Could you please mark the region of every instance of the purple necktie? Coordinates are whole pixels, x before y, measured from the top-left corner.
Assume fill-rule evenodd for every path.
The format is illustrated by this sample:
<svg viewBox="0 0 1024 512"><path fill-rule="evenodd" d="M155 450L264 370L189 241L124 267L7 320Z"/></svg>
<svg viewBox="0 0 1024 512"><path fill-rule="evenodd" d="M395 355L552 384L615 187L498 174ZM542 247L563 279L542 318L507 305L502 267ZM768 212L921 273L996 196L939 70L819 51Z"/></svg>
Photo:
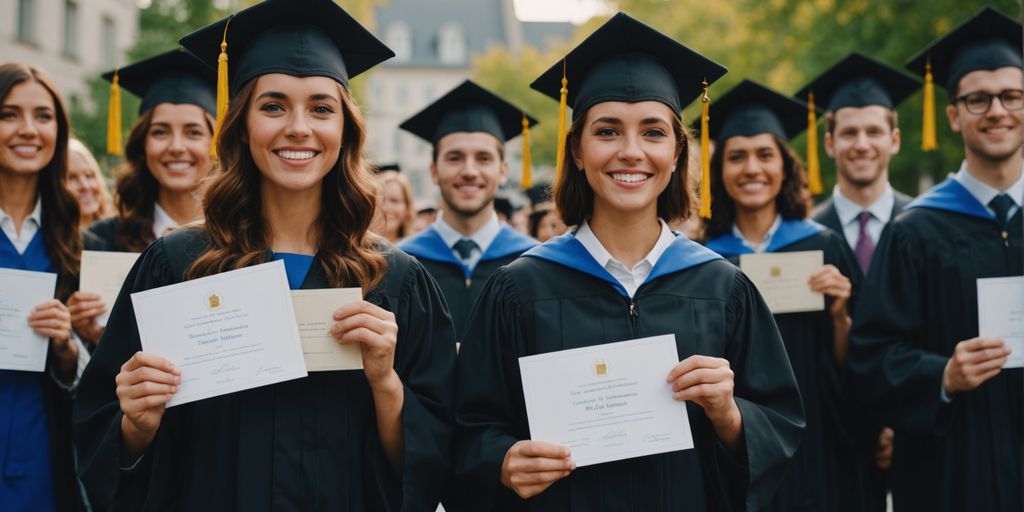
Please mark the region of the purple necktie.
<svg viewBox="0 0 1024 512"><path fill-rule="evenodd" d="M859 225L859 231L858 240L854 250L855 255L865 275L866 275L869 267L874 249L874 244L867 230L867 225L871 218L871 213L865 210L858 215Z"/></svg>

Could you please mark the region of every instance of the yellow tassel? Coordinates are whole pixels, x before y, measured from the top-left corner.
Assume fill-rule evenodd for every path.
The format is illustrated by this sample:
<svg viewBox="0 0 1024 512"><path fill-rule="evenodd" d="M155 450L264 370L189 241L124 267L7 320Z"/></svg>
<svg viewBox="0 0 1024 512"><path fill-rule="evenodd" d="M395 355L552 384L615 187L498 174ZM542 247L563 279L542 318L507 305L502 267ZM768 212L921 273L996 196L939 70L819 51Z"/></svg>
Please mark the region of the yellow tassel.
<svg viewBox="0 0 1024 512"><path fill-rule="evenodd" d="M111 85L108 109L107 130L107 154L114 156L119 156L123 155L122 135L122 113L121 90L119 83L119 73L115 70Z"/></svg>
<svg viewBox="0 0 1024 512"><path fill-rule="evenodd" d="M211 142L210 155L215 159L218 157L216 148L218 143L223 121L225 117L229 100L228 73L228 58L226 37L230 21L230 17L225 26L221 46L220 44L221 52L218 58L217 80L216 119L214 131Z"/></svg>
<svg viewBox="0 0 1024 512"><path fill-rule="evenodd" d="M565 62L563 59L563 76L561 80L560 98L559 105L559 119L556 158L556 182L560 177L563 170L563 163L565 155L567 130L566 121L567 99L568 90L565 66Z"/></svg>
<svg viewBox="0 0 1024 512"><path fill-rule="evenodd" d="M708 87L708 83L706 79L702 82L703 88L703 93L701 99L702 104L701 125L701 138L700 142L701 158L700 208L699 211L699 216L706 219L710 219L712 215L711 206L710 161L709 120L709 105L710 101L707 93Z"/></svg>
<svg viewBox="0 0 1024 512"><path fill-rule="evenodd" d="M808 124L807 147L807 163L808 181L809 189L812 195L816 195L823 192L823 186L822 182L818 147L816 110L813 92L808 95Z"/></svg>
<svg viewBox="0 0 1024 512"><path fill-rule="evenodd" d="M923 118L922 123L922 138L921 149L924 151L933 151L938 150L935 111L935 100L934 81L931 69L930 58L926 64L924 92Z"/></svg>
<svg viewBox="0 0 1024 512"><path fill-rule="evenodd" d="M530 145L530 140L529 121L525 113L522 116L522 173L520 183L522 189L529 189L532 185L532 176L531 165L532 161Z"/></svg>

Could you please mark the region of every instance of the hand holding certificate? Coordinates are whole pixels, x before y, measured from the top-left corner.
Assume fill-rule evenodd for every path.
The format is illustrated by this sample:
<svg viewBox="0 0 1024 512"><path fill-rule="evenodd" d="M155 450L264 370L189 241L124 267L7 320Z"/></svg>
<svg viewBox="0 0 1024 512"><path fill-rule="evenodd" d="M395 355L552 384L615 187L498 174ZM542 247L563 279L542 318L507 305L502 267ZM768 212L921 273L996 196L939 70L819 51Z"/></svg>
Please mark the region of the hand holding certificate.
<svg viewBox="0 0 1024 512"><path fill-rule="evenodd" d="M306 370L292 303L283 263L276 261L137 293L131 294L143 349L166 358L181 370L181 384L167 407L306 376Z"/></svg>
<svg viewBox="0 0 1024 512"><path fill-rule="evenodd" d="M808 283L811 275L823 265L823 251L801 251L797 252L746 254L740 256L740 267L755 285L773 314L815 311L824 310L824 295L811 291Z"/></svg>
<svg viewBox="0 0 1024 512"><path fill-rule="evenodd" d="M671 385L665 379L679 362L674 335L659 336L523 357L519 359L531 438L568 446L577 467L666 452L694 448L684 403L674 399Z"/></svg>
<svg viewBox="0 0 1024 512"><path fill-rule="evenodd" d="M0 369L42 372L45 368L48 345L47 338L35 333L29 325L28 318L34 307L53 298L56 285L57 275L52 273L34 272L2 268L0 272Z"/></svg>
<svg viewBox="0 0 1024 512"><path fill-rule="evenodd" d="M1012 351L1002 368L1017 368L1024 367L1024 276L1013 277L977 279L979 337L1001 339Z"/></svg>

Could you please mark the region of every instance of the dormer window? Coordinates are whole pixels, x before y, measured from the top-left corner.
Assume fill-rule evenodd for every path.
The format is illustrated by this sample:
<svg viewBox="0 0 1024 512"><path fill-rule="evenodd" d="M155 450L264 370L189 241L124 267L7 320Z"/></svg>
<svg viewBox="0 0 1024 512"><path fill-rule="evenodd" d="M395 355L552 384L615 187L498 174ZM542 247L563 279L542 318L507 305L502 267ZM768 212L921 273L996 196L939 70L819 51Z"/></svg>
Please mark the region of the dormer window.
<svg viewBox="0 0 1024 512"><path fill-rule="evenodd" d="M450 23L441 27L438 36L438 52L439 60L444 64L456 65L465 63L466 59L466 44L464 32L458 24Z"/></svg>

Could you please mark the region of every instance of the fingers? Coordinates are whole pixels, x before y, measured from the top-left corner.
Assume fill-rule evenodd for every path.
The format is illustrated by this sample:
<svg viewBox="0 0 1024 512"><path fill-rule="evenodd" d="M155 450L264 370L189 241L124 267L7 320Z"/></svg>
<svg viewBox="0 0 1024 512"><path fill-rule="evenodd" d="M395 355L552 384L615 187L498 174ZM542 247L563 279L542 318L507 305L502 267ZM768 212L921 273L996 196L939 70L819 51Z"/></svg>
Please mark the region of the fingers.
<svg viewBox="0 0 1024 512"><path fill-rule="evenodd" d="M957 343L956 350L962 350L972 352L984 349L1004 347L1005 345L1002 340L994 338L986 338L978 337Z"/></svg>
<svg viewBox="0 0 1024 512"><path fill-rule="evenodd" d="M180 369L176 368L170 361L158 355L148 352L138 351L131 358L122 365L121 372L124 373L132 371L142 367L150 367L154 369L180 376Z"/></svg>
<svg viewBox="0 0 1024 512"><path fill-rule="evenodd" d="M722 366L728 367L728 361L724 359L700 355L693 355L678 363L670 372L665 382L672 382L676 380L682 375L687 373L697 368L716 368Z"/></svg>
<svg viewBox="0 0 1024 512"><path fill-rule="evenodd" d="M698 368L686 373L675 380L672 384L673 391L678 392L693 386L703 384L714 384L733 377L733 372L727 367L717 367L715 368Z"/></svg>
<svg viewBox="0 0 1024 512"><path fill-rule="evenodd" d="M525 441L519 447L519 452L524 455L530 457L566 458L570 457L570 450L564 446L552 443L540 441Z"/></svg>
<svg viewBox="0 0 1024 512"><path fill-rule="evenodd" d="M394 321L394 314L364 300L360 300L343 306L335 311L333 316L335 321L340 321L348 317L360 314L366 314L385 321Z"/></svg>
<svg viewBox="0 0 1024 512"><path fill-rule="evenodd" d="M397 325L392 318L390 322L368 314L363 313L359 313L335 322L330 329L330 334L336 338L350 332L360 329L364 329L376 334L381 335L392 333L397 333Z"/></svg>
<svg viewBox="0 0 1024 512"><path fill-rule="evenodd" d="M156 396L171 395L177 391L177 386L172 384L159 384L154 382L144 381L123 387L123 391L119 390L118 395L120 398L135 399L140 399L145 397Z"/></svg>
<svg viewBox="0 0 1024 512"><path fill-rule="evenodd" d="M996 339L976 339L976 341L961 342L957 347L954 353L953 358L958 365L963 366L967 366L999 358L1004 358L1010 354L1011 349L1000 340Z"/></svg>

